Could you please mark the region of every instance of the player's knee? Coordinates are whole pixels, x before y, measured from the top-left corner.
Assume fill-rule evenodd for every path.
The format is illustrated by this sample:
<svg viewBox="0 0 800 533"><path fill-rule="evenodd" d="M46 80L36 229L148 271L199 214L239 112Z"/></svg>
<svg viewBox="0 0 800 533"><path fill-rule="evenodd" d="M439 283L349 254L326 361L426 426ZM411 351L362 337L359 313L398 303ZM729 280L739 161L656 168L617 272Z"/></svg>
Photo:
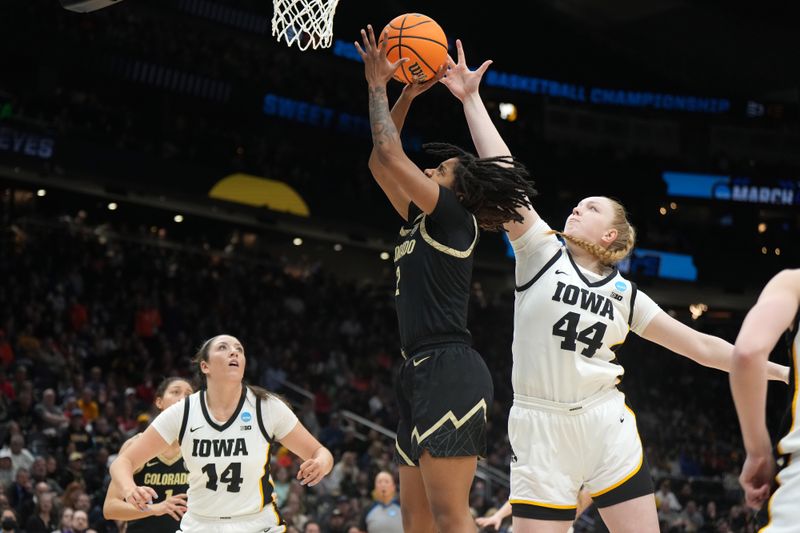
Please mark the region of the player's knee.
<svg viewBox="0 0 800 533"><path fill-rule="evenodd" d="M427 508L419 509L410 509L406 507L402 509L401 516L402 516L403 530L410 532L435 533L436 529L433 518Z"/></svg>
<svg viewBox="0 0 800 533"><path fill-rule="evenodd" d="M443 533L450 532L474 531L476 529L468 508L461 505L454 505L453 502L431 502L431 512L434 518L438 531Z"/></svg>

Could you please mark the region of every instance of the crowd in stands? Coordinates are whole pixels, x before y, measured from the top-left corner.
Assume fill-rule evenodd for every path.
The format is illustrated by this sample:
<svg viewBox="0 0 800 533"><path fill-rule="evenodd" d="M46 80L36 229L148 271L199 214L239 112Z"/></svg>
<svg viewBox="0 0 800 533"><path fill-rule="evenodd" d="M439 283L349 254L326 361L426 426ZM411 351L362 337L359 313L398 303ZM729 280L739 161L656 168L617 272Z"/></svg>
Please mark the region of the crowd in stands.
<svg viewBox="0 0 800 533"><path fill-rule="evenodd" d="M193 237L175 242L134 223L108 226L88 222L71 211L70 216L14 219L5 212L0 245L0 529L29 532L114 533L120 526L101 517L110 462L124 440L146 428L155 413L151 403L157 382L169 375L191 376L190 358L205 339L221 332L237 335L248 349L247 379L289 398L302 422L336 455L336 467L319 487L303 488L294 478L299 462L282 448L273 455L275 490L281 512L294 533L356 533L375 500L373 483L381 470L394 473L392 441L342 415L349 410L391 430L397 423L392 374L400 358L391 269L355 283L309 255L301 260L271 255L238 239ZM300 55L262 35L180 11L193 2L147 0L125 3L83 18L63 10L54 2L11 2L0 6L0 21L13 19L0 38L14 54L4 54L0 66L18 74L0 79L1 126L48 132L56 136L55 156L42 167L46 174L95 174L201 195L224 174L239 171L287 181L311 204L313 214L394 227L397 221L368 172L369 133L320 128L264 115L260 107L265 92L366 117L366 92L360 67L327 51ZM627 371L622 385L635 412L654 482L660 521L664 532L751 532L765 519L744 507L737 477L744 456L726 375L687 362L631 335L618 357ZM549 221L561 216L578 194L596 194L600 182L632 208L641 240L649 247L693 253L705 282L745 283L740 272L714 267L734 250L758 249L755 221L745 216L750 232L715 224L727 211L691 219L683 229L655 210L664 197L659 171L687 163L616 150L548 143L541 132L541 103L529 95L515 95L531 105L515 124L499 124L513 150L532 167L544 200L537 206ZM495 403L491 408L487 465L506 473L512 454L506 434L506 418L512 399L510 383L513 294L485 290L477 279L471 301L470 330L495 379ZM149 62L231 85L231 94L223 103L123 77L113 66L132 61ZM416 103L406 129L426 140L470 143L458 103L448 95L432 93ZM492 512L506 502L508 487L476 478L469 503L476 517ZM728 321L697 320L693 326L733 341L743 317L736 315ZM695 157L705 171L734 173L742 161L714 161L705 154ZM575 532L602 531L596 509L591 508L576 522ZM224 2L264 17L269 6L258 0ZM771 385L773 414L785 404L779 385ZM686 144L694 144L698 136L692 126ZM604 74L618 79L623 68ZM697 219L707 226L696 232Z"/></svg>
<svg viewBox="0 0 800 533"><path fill-rule="evenodd" d="M372 500L373 480L380 471L392 471L392 441L341 416L345 409L392 430L397 417L392 388L392 371L398 362L398 340L389 273L359 282L345 281L313 258L290 260L239 245L225 252L213 241L206 246L170 246L147 228L93 228L80 218L64 217L37 222L25 219L3 228L0 262L0 368L0 509L13 512L20 527L29 531L83 531L85 523L99 533L116 531L117 525L103 520L101 510L108 479L108 465L124 440L146 428L151 419L154 388L165 375L191 376L190 358L204 339L224 331L242 339L248 351L247 378L289 398L302 421L336 456L336 467L318 488L302 488L294 477L299 462L282 448L272 456L278 506L294 532L316 525L325 533L355 532ZM697 367L633 338L619 356L627 371L623 386L635 411L653 477L658 483L659 516L666 531L754 531L757 516L743 506L736 478L742 459L742 448L725 374ZM506 472L511 456L505 426L510 401L512 294L486 294L476 282L470 318L475 343L495 376L496 400L490 415L488 464ZM508 496L507 487L477 479L470 502L477 517L498 508ZM732 322L712 332L731 338L739 325ZM576 527L593 532L591 509ZM298 387L311 393L313 399L296 394Z"/></svg>

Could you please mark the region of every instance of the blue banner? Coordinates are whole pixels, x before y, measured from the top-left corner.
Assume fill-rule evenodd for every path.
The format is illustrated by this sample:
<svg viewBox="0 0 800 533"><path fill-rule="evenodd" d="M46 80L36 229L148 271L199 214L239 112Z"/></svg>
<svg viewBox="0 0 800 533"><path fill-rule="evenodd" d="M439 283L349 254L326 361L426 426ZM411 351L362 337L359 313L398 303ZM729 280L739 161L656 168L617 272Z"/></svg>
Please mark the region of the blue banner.
<svg viewBox="0 0 800 533"><path fill-rule="evenodd" d="M661 176L667 186L667 195L675 197L682 197L712 199L737 202L783 206L800 205L800 181L794 180L773 180L770 184L763 181L757 182L751 178L747 177L665 171Z"/></svg>
<svg viewBox="0 0 800 533"><path fill-rule="evenodd" d="M55 139L49 136L32 133L6 126L0 126L0 152L4 152L46 160L52 158L54 151L55 143Z"/></svg>
<svg viewBox="0 0 800 533"><path fill-rule="evenodd" d="M573 101L607 106L628 107L711 114L727 113L731 108L730 99L693 96L610 88L594 87L509 73L499 72L490 69L486 74L484 83L488 86L560 98ZM333 46L333 53L338 56L355 61L362 61L352 43L336 39Z"/></svg>
<svg viewBox="0 0 800 533"><path fill-rule="evenodd" d="M728 112L732 106L728 99L713 98L608 88L593 87L489 70L485 80L486 85L536 94L539 94L592 104L601 105L657 109L663 110L715 114Z"/></svg>
<svg viewBox="0 0 800 533"><path fill-rule="evenodd" d="M332 129L342 133L365 136L371 136L369 117L351 114L305 101L290 98L268 93L264 96L262 108L263 113L268 116L273 116L321 128ZM403 134L403 144L405 149L416 151L421 151L422 141L418 136Z"/></svg>

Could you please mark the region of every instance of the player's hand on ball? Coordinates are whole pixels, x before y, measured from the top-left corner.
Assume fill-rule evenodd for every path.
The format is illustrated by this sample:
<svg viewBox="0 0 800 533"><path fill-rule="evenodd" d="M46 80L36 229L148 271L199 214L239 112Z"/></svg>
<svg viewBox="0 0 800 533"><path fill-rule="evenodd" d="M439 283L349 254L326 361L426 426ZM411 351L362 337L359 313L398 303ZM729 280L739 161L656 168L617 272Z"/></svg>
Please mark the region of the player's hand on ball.
<svg viewBox="0 0 800 533"><path fill-rule="evenodd" d="M365 64L365 76L369 85L385 85L392 78L394 73L400 65L408 60L407 58L402 58L392 64L387 58L387 39L385 35L383 41L378 45L371 25L368 25L366 30L362 29L361 34L363 43L363 47L357 42L354 43L359 54L362 58Z"/></svg>
<svg viewBox="0 0 800 533"><path fill-rule="evenodd" d="M157 517L168 513L175 520L180 521L187 509L187 494L179 494L169 497L164 501L154 505L151 508L153 512Z"/></svg>
<svg viewBox="0 0 800 533"><path fill-rule="evenodd" d="M402 95L412 99L421 94L429 89L443 78L447 70L447 66L445 63L439 70L434 78L424 82L407 84L402 88Z"/></svg>
<svg viewBox="0 0 800 533"><path fill-rule="evenodd" d="M155 490L149 487L140 486L136 486L124 496L125 501L136 506L139 510L143 511L147 510L157 496L157 494Z"/></svg>
<svg viewBox="0 0 800 533"><path fill-rule="evenodd" d="M467 97L473 94L477 94L482 77L492 63L491 59L486 61L475 71L470 71L465 58L465 54L460 39L456 39L456 43L458 62L456 63L448 54L447 63L448 69L441 81L450 91L455 96L462 101Z"/></svg>

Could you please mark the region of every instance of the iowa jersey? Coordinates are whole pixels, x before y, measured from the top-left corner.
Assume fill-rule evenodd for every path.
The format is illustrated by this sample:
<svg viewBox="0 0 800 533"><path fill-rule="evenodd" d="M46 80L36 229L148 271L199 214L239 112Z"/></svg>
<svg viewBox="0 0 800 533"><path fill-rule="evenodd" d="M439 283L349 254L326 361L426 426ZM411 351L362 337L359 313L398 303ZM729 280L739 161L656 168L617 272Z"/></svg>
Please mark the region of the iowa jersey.
<svg viewBox="0 0 800 533"><path fill-rule="evenodd" d="M615 351L624 341L630 329L638 292L636 285L627 280L614 268L602 278L587 272L575 263L567 248L553 235L547 235L549 227L541 220L513 243L517 258L517 280L514 323L512 382L515 394L562 403L575 403L614 386L625 372L616 360ZM659 308L647 297L648 308L648 322Z"/></svg>
<svg viewBox="0 0 800 533"><path fill-rule="evenodd" d="M152 423L155 428L167 442L179 441L182 455L189 473L188 513L201 518L225 520L260 513L266 506L274 510L274 527L282 523L277 511L270 470L270 453L274 442L286 436L297 425L297 418L283 402L276 398L260 399L248 388L243 387L240 401L233 415L226 422L213 419L208 409L204 390L200 390L161 413Z"/></svg>
<svg viewBox="0 0 800 533"><path fill-rule="evenodd" d="M136 472L133 477L137 486L145 486L153 488L159 494L155 502L161 502L174 495L185 494L188 489L188 472L180 455L171 460L159 456L147 462L140 471ZM127 533L174 533L178 528L179 522L166 514L161 516L153 516L128 522Z"/></svg>
<svg viewBox="0 0 800 533"><path fill-rule="evenodd" d="M405 353L409 354L422 345L440 342L470 342L471 337L467 327L467 314L473 264L473 254L478 238L478 229L475 217L462 206L452 191L440 185L438 203L430 215L423 214L415 204L410 204L408 212L408 223L401 228L398 243L394 251L394 262L396 278L395 295L401 341Z"/></svg>
<svg viewBox="0 0 800 533"><path fill-rule="evenodd" d="M790 384L791 403L783 424L784 431L780 434L784 435L779 442L777 448L780 454L797 454L800 450L800 423L798 423L798 403L800 399L800 314L799 311L794 322L794 327L786 335L789 348L790 370Z"/></svg>

